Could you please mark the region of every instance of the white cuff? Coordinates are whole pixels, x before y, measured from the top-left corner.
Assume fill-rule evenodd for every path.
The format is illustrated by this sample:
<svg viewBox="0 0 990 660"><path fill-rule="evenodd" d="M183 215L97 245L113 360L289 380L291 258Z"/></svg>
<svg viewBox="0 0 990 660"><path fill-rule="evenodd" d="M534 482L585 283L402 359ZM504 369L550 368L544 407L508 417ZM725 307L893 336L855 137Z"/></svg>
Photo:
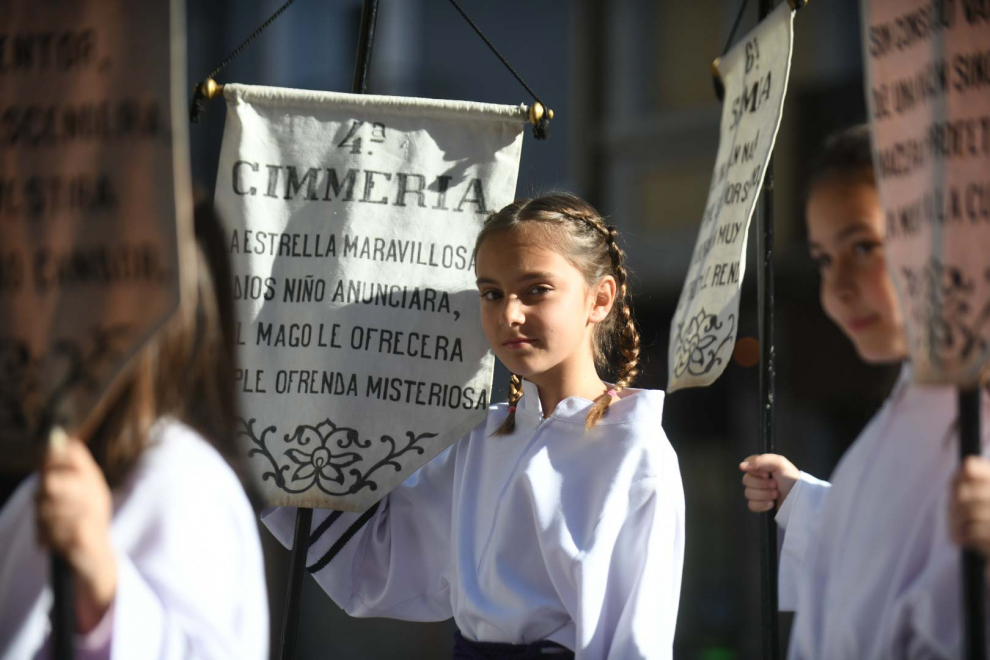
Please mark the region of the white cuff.
<svg viewBox="0 0 990 660"><path fill-rule="evenodd" d="M802 471L799 478L775 517L779 527L786 530L784 536L779 555L778 582L778 606L781 611L796 611L798 600L798 585L805 570L805 556L814 536L817 531L819 514L831 485Z"/></svg>
<svg viewBox="0 0 990 660"><path fill-rule="evenodd" d="M792 487L786 498L775 516L775 521L780 529L785 530L794 510L803 508L797 501L809 499L806 496L809 489L815 492L814 498L816 505L820 500L821 494L815 489L826 489L831 487L830 483L819 479L805 472L801 471L798 479Z"/></svg>
<svg viewBox="0 0 990 660"><path fill-rule="evenodd" d="M74 646L78 660L106 660L110 658L114 627L114 614L116 599L115 599L95 627L85 634L76 634L74 641Z"/></svg>

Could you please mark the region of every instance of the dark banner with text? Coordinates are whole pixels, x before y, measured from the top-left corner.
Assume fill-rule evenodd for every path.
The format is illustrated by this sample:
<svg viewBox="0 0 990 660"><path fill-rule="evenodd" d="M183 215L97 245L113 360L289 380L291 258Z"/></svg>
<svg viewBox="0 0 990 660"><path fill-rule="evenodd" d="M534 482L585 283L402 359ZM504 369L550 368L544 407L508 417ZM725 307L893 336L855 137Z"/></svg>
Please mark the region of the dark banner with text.
<svg viewBox="0 0 990 660"><path fill-rule="evenodd" d="M191 198L186 144L184 16L181 3L115 0L61 3L8 0L2 3L0 26L0 454L0 466L18 470L32 466L39 441L54 424L75 432L92 420L128 360L176 309L180 294L180 247L190 235Z"/></svg>

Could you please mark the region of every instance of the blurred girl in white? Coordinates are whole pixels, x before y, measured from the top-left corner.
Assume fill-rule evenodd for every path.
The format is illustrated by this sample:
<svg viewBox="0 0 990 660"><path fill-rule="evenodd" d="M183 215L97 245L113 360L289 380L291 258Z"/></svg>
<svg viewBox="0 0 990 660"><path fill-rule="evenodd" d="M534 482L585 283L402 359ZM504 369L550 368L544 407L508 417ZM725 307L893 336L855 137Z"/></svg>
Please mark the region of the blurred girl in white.
<svg viewBox="0 0 990 660"><path fill-rule="evenodd" d="M959 548L950 540L948 517L950 506L959 532L965 528L990 540L990 462L977 458L958 476L959 488L949 488L958 469L957 405L955 388L919 385L912 382L902 315L883 255L884 218L875 183L868 126L858 126L836 136L829 142L811 180L806 208L810 252L821 274L821 307L853 343L862 360L872 364L904 362L901 375L887 401L840 460L830 485L800 471L783 456L770 454L747 457L740 466L750 511L765 512L779 505L775 521L785 531L779 565L780 609L797 611L789 651L789 658L832 660L864 658L962 658ZM957 532L955 541L976 546L976 540ZM990 397L984 396L983 419L990 419ZM966 524L980 520L982 529Z"/></svg>
<svg viewBox="0 0 990 660"><path fill-rule="evenodd" d="M49 549L65 557L74 575L77 660L263 659L268 657L268 615L264 572L256 518L238 477L227 462L235 459L232 428L235 413L230 324L230 280L220 231L212 212L205 208L197 211L197 291L139 354L129 380L93 434L49 449L39 473L26 479L0 512L0 655L5 660L50 657L51 651Z"/></svg>
<svg viewBox="0 0 990 660"><path fill-rule="evenodd" d="M558 658L601 659L670 658L680 589L684 538L684 501L677 459L661 427L663 392L628 389L639 369L639 339L631 313L624 257L614 230L590 205L571 195L559 194L515 202L489 217L475 244L482 327L496 355L512 372L508 403L491 406L487 420L388 495L363 529L346 542L357 515L315 512L316 537L308 560L316 579L339 605L354 616L382 616L425 621L454 618L460 630L455 642L454 658L523 658L551 652ZM295 509L274 509L264 522L291 548ZM614 352L614 384L602 380Z"/></svg>

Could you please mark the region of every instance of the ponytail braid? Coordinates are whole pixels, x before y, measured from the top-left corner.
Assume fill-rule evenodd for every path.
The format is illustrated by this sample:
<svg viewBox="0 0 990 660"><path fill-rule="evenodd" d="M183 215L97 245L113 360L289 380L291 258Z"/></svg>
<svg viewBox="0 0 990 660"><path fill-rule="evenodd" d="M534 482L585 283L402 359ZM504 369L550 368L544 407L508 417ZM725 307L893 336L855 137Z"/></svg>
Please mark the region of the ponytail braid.
<svg viewBox="0 0 990 660"><path fill-rule="evenodd" d="M605 414L613 398L617 397L618 393L630 386L639 372L640 336L634 321L627 284L628 274L625 264L625 252L617 242L618 232L614 226L606 225L598 218L584 220L593 226L603 237L611 259L613 275L616 280L617 289L612 312L614 316L609 330L617 339L618 347L622 360L618 368L618 377L612 389L596 398L586 420L586 428L590 430L598 423Z"/></svg>
<svg viewBox="0 0 990 660"><path fill-rule="evenodd" d="M512 373L510 377L508 404L509 402L508 414L501 424L492 434L493 436L510 434L514 431L515 423L516 406L523 395L522 379L519 375Z"/></svg>

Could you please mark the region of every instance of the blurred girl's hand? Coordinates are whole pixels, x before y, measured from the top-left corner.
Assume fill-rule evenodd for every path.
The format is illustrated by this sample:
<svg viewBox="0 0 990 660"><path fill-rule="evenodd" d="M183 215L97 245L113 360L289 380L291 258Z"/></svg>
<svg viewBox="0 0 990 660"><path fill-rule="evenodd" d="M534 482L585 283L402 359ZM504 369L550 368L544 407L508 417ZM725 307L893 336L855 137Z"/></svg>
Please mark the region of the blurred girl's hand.
<svg viewBox="0 0 990 660"><path fill-rule="evenodd" d="M974 456L966 459L955 476L950 495L949 517L951 538L958 545L977 551L990 558L990 461Z"/></svg>
<svg viewBox="0 0 990 660"><path fill-rule="evenodd" d="M40 472L36 502L38 539L40 543L65 559L74 571L75 583L77 632L84 633L96 626L112 603L116 594L117 569L110 538L110 528L113 512L112 494L103 474L84 443L72 437L61 442L53 442L47 453Z"/></svg>
<svg viewBox="0 0 990 660"><path fill-rule="evenodd" d="M758 513L770 511L783 503L794 484L799 478L800 472L788 459L775 453L748 456L738 467L745 473L741 481L745 487L744 493L750 510Z"/></svg>

